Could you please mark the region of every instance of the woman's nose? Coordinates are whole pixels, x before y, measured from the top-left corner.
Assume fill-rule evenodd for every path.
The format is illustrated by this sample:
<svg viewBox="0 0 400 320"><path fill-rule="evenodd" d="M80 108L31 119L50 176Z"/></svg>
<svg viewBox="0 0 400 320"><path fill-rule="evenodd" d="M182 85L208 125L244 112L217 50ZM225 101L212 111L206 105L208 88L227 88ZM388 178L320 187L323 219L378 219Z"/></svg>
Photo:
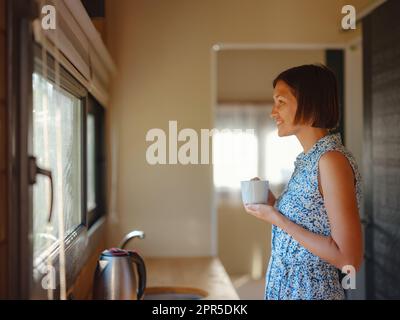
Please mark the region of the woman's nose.
<svg viewBox="0 0 400 320"><path fill-rule="evenodd" d="M273 107L271 111L270 116L272 118L274 118L278 116L278 111L277 113L276 107L274 104Z"/></svg>

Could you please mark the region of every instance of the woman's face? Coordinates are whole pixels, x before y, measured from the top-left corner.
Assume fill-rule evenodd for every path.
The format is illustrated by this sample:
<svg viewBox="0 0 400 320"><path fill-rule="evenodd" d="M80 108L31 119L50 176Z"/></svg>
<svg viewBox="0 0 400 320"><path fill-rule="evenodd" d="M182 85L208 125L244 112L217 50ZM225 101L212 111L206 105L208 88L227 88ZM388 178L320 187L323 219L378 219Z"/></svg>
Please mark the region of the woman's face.
<svg viewBox="0 0 400 320"><path fill-rule="evenodd" d="M275 88L273 93L274 103L271 113L271 117L275 120L278 128L278 136L288 136L296 134L300 128L300 125L293 125L297 109L297 101L295 97L292 93L290 87L283 81L279 80L276 84Z"/></svg>

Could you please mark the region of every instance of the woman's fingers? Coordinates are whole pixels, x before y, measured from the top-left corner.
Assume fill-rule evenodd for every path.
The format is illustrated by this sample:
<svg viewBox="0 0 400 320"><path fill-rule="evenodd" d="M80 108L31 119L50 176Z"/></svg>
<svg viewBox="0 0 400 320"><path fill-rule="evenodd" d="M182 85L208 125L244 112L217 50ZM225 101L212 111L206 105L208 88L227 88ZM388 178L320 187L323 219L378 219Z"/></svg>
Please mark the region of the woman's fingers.
<svg viewBox="0 0 400 320"><path fill-rule="evenodd" d="M258 211L259 209L259 205L257 204L247 204L246 207L248 210L254 211Z"/></svg>
<svg viewBox="0 0 400 320"><path fill-rule="evenodd" d="M246 206L246 211L251 214L257 217L262 217L263 214L266 209L265 205L261 204L251 204Z"/></svg>
<svg viewBox="0 0 400 320"><path fill-rule="evenodd" d="M259 207L257 207L254 205L246 205L245 208L246 212L254 216L258 217L260 213L259 211Z"/></svg>

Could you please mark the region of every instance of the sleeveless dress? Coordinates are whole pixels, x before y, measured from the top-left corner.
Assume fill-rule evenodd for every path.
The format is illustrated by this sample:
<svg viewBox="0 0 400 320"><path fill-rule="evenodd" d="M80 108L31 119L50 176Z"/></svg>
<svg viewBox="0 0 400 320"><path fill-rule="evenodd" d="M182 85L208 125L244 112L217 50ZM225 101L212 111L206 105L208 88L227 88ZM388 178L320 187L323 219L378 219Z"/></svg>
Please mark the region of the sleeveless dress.
<svg viewBox="0 0 400 320"><path fill-rule="evenodd" d="M310 252L283 230L273 225L271 240L271 254L266 275L265 299L272 300L312 300L316 299L331 300L345 299L344 291L339 280L339 270L334 266L323 260ZM318 189L318 165L320 157L327 151L338 151L345 155L351 165L354 173L358 208L360 208L362 194L361 185L361 177L356 163L351 153L344 148L339 133L330 133L317 141L307 153L302 152L297 157L295 163L295 169L285 189L275 203L275 208L292 221L315 233L326 236L331 234L329 221L323 198Z"/></svg>

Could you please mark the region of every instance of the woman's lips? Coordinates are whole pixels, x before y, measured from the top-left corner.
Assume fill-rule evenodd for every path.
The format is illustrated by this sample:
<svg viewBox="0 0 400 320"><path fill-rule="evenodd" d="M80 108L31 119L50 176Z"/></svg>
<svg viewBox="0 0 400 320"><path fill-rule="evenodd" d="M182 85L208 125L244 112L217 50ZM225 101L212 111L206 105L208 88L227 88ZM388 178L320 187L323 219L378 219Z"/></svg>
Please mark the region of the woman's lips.
<svg viewBox="0 0 400 320"><path fill-rule="evenodd" d="M276 120L276 125L278 126L284 122L281 120Z"/></svg>

